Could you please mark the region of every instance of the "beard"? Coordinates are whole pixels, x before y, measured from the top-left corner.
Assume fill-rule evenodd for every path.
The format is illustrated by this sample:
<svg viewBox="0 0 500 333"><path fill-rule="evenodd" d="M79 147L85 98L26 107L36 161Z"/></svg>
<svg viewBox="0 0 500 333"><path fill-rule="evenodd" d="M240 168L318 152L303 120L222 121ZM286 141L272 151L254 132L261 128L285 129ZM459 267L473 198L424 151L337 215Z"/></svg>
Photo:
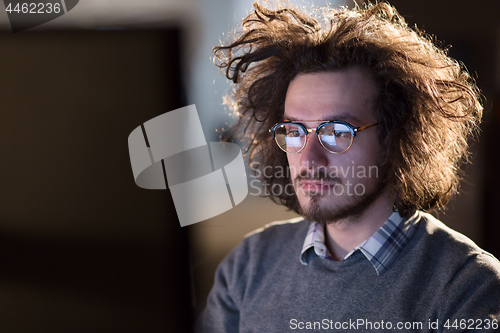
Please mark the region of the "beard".
<svg viewBox="0 0 500 333"><path fill-rule="evenodd" d="M308 195L309 201L307 205L300 204L303 216L308 220L316 222L324 226L330 224L334 224L339 221L348 219L353 220L359 219L368 208L377 200L387 187L386 178L387 168L382 168L382 177L378 178L360 195L353 193L349 202L340 207L336 207L327 203L321 204L321 200L325 197L325 194L320 192ZM299 174L295 180L296 192L301 191L298 188L298 181L302 179L314 179L328 182L329 184L342 186L342 179L335 177L331 177L320 169L315 175L307 174Z"/></svg>

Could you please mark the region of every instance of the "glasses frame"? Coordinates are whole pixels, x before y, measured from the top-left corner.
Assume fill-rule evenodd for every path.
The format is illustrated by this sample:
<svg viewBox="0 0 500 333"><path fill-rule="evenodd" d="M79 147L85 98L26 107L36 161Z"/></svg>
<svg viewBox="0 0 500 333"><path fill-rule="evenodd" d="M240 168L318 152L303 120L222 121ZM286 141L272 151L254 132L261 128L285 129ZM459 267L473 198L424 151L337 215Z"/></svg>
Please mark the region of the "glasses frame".
<svg viewBox="0 0 500 333"><path fill-rule="evenodd" d="M309 133L315 133L322 147L329 152L335 154L341 154L346 152L351 147L355 137L357 133L365 129L378 125L378 123L375 123L364 126L356 127L344 121L327 121L319 120L317 121L314 120L310 121L301 122L288 121L275 124L269 131L272 134L273 138L280 149L286 153L294 154L299 153L304 149L307 144L307 140ZM340 152L334 152L325 147L323 143L319 138L319 130L323 127L330 124L341 124L346 126L350 130L351 134L351 140L349 145L344 151ZM304 131L306 133L304 143L301 149L295 152L288 152L280 146L276 138L275 132L278 127L285 124L294 124L300 126ZM306 127L303 123L311 123L314 122L322 122L315 128L310 128Z"/></svg>

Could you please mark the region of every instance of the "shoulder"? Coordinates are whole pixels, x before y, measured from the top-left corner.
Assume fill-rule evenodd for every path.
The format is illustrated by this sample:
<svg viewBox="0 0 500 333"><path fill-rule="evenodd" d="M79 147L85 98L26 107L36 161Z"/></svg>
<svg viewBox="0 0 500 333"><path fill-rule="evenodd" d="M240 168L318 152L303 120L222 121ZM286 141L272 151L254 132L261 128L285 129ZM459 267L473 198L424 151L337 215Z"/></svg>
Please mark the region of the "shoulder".
<svg viewBox="0 0 500 333"><path fill-rule="evenodd" d="M289 262L295 260L299 262L300 251L306 235L309 224L310 223L302 218L298 218L290 220L279 221L271 223L246 235L242 242L225 257L218 267L216 273L216 280L223 281L230 290L238 290L236 298L241 299L243 290L246 289L255 277L261 277L278 263L282 261Z"/></svg>
<svg viewBox="0 0 500 333"><path fill-rule="evenodd" d="M495 268L500 269L500 262L492 255L478 246L476 243L466 236L450 228L433 216L426 213L420 212L421 217L420 222L425 231L423 242L428 252L432 253L445 259L456 260L465 264L474 258L478 257L485 258L489 258L488 260Z"/></svg>
<svg viewBox="0 0 500 333"><path fill-rule="evenodd" d="M481 248L465 235L451 229L429 214L421 213L420 228L424 231L418 251L425 260L420 261L421 271L421 277L432 276L435 282L436 294L440 295L441 310L444 318L473 318L483 314L487 318L500 318L500 261L491 254Z"/></svg>
<svg viewBox="0 0 500 333"><path fill-rule="evenodd" d="M242 266L247 269L258 263L259 265L276 260L277 256L283 256L288 252L298 253L296 256L298 260L303 243L310 223L302 218L298 218L273 222L247 234L239 245L229 253L223 261L221 265L232 267Z"/></svg>
<svg viewBox="0 0 500 333"><path fill-rule="evenodd" d="M261 288L265 280L270 281L275 276L281 276L272 272L279 267L288 267L294 262L300 266L299 255L310 223L302 218L297 218L291 220L279 221L271 223L246 235L242 242L226 256L217 268L213 286L208 298L206 309L200 318L199 325L208 331L210 326L214 332L233 332L238 330L240 312L246 299ZM288 266L282 264L286 262Z"/></svg>
<svg viewBox="0 0 500 333"><path fill-rule="evenodd" d="M272 222L247 234L239 245L228 255L230 261L231 256L233 259L240 258L247 262L253 260L267 260L272 259L280 253L283 253L283 249L296 249L299 253L302 246L310 223L301 217L292 219Z"/></svg>
<svg viewBox="0 0 500 333"><path fill-rule="evenodd" d="M267 224L263 227L255 230L245 235L245 239L247 239L250 241L261 241L278 237L281 238L289 239L289 237L301 232L301 230L305 230L306 232L309 225L308 221L301 217L296 217L298 218L277 221Z"/></svg>

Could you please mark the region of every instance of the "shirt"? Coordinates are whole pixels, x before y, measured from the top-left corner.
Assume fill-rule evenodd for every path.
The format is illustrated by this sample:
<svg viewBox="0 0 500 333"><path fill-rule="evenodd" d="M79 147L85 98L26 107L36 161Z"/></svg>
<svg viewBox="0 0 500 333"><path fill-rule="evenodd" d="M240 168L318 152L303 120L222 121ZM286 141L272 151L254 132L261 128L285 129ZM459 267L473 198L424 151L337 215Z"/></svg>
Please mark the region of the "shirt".
<svg viewBox="0 0 500 333"><path fill-rule="evenodd" d="M415 230L417 221L416 214L409 218L403 218L395 211L382 226L375 233L346 255L342 260L349 258L354 253L359 250L371 263L378 275L383 274L390 266L401 252L410 239ZM302 249L300 257L300 261L303 265L307 265L310 259L314 256L318 256L324 259L333 260L326 247L324 229L319 223L312 222L308 230Z"/></svg>

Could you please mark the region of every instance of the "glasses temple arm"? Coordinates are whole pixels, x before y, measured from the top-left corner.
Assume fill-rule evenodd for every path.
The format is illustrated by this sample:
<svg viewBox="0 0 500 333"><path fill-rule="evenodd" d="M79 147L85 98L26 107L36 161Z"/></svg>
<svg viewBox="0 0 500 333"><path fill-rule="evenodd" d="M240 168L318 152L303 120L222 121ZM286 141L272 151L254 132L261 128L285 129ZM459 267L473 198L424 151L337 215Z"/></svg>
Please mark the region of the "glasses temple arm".
<svg viewBox="0 0 500 333"><path fill-rule="evenodd" d="M374 123L372 124L360 127L355 128L355 132L358 132L365 129L378 125L380 123Z"/></svg>

